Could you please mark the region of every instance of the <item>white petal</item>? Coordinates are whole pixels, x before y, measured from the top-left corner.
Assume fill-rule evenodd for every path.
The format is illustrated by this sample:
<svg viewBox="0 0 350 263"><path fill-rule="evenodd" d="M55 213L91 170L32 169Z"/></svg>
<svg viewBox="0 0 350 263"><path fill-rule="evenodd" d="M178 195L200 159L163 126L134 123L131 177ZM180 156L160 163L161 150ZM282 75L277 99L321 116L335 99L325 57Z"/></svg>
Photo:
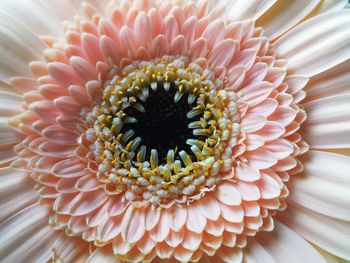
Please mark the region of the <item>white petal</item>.
<svg viewBox="0 0 350 263"><path fill-rule="evenodd" d="M42 58L42 54L41 53L45 46L38 37L33 34L29 29L15 19L1 11L0 12L0 48L1 52L0 57L0 80L6 81L13 77L20 75L23 76L30 76L31 74L28 62Z"/></svg>
<svg viewBox="0 0 350 263"><path fill-rule="evenodd" d="M260 235L257 241L276 262L292 263L299 262L310 262L327 263L318 252L308 243L303 238L283 224L275 220L275 229L271 232ZM289 213L286 213L287 216L290 216Z"/></svg>
<svg viewBox="0 0 350 263"><path fill-rule="evenodd" d="M248 242L247 250L244 256L245 258L245 262L248 263L275 263L275 261L267 251L257 242L256 242L254 238L251 238Z"/></svg>
<svg viewBox="0 0 350 263"><path fill-rule="evenodd" d="M1 213L0 218L0 223L22 209L36 202L37 198L35 191L33 190L34 182L29 176L26 172L17 170L12 168L0 168L0 201L1 199L0 209Z"/></svg>
<svg viewBox="0 0 350 263"><path fill-rule="evenodd" d="M77 12L76 8L73 5L70 0L38 0L34 1L18 0L16 1L6 0L0 2L0 7L2 11L13 17L23 24L36 34L41 36L43 35L47 35L60 37L64 37L63 24L64 20L73 20L74 16Z"/></svg>
<svg viewBox="0 0 350 263"><path fill-rule="evenodd" d="M332 12L344 8L348 2L347 0L324 0L319 3L319 4L313 11L311 14L312 16L316 16L316 15L328 12Z"/></svg>
<svg viewBox="0 0 350 263"><path fill-rule="evenodd" d="M232 3L234 3L229 6L225 7L227 8L226 14L228 18L229 19L234 21L251 19L254 20L258 19L261 15L265 13L271 6L275 4L277 0L253 0L247 1L243 0L239 0L237 1L228 1L228 4Z"/></svg>
<svg viewBox="0 0 350 263"><path fill-rule="evenodd" d="M307 93L306 101L309 101L331 96L339 95L343 95L350 94L349 84L350 82L350 73L349 75L350 67L350 59L334 67L311 78L309 84L304 88Z"/></svg>
<svg viewBox="0 0 350 263"><path fill-rule="evenodd" d="M80 236L74 237L68 237L66 233L63 232L56 240L52 250L53 250L57 257L58 258L64 262L77 262L81 263L86 262L87 259L90 253L89 250L89 243L84 240L82 240Z"/></svg>
<svg viewBox="0 0 350 263"><path fill-rule="evenodd" d="M288 60L288 68L294 73L308 76L312 76L328 69L350 58L350 50L348 46L350 39L350 10L345 9L338 11L324 14L308 20L289 32L284 36L279 39L276 43L276 50L278 55Z"/></svg>
<svg viewBox="0 0 350 263"><path fill-rule="evenodd" d="M302 174L294 178L291 183L289 200L293 201L299 205L325 215L343 220L350 221L350 173L350 157L340 155L332 153L317 151L310 151L301 159L305 169Z"/></svg>
<svg viewBox="0 0 350 263"><path fill-rule="evenodd" d="M107 245L107 246L102 247L95 250L89 257L87 261L87 263L104 263L117 262L116 259L116 258L113 253L113 251L111 247Z"/></svg>
<svg viewBox="0 0 350 263"><path fill-rule="evenodd" d="M349 134L350 130L350 95L346 95L342 96L336 96L328 97L313 101L305 104L305 109L308 116L307 120L303 126L303 138L311 147L318 148L346 148L350 146L350 138Z"/></svg>
<svg viewBox="0 0 350 263"><path fill-rule="evenodd" d="M21 135L13 128L8 125L8 120L4 118L0 118L0 149L9 145L13 145L17 143L21 140ZM0 101L1 103L1 99ZM0 108L1 110L1 106Z"/></svg>
<svg viewBox="0 0 350 263"><path fill-rule="evenodd" d="M10 92L2 91L0 89L0 118L3 117L10 117L18 114L22 112L23 111L21 105L22 101L23 101L22 97L14 93Z"/></svg>
<svg viewBox="0 0 350 263"><path fill-rule="evenodd" d="M299 22L315 8L320 1L321 0L311 0L309 1L279 1L268 10L258 21L258 26L262 26L265 32L271 39L275 38L279 36L288 30Z"/></svg>
<svg viewBox="0 0 350 263"><path fill-rule="evenodd" d="M52 245L56 238L55 232L48 225L48 218L49 210L47 206L36 204L23 210L0 225L0 255L2 262L46 262L52 257Z"/></svg>
<svg viewBox="0 0 350 263"><path fill-rule="evenodd" d="M281 214L280 220L309 241L314 243L318 246L333 254L345 259L350 260L350 251L349 247L350 241L350 223L345 221L339 220L319 214L303 208L294 204L290 204L286 213ZM318 261L313 261L309 260L309 262L320 262Z"/></svg>

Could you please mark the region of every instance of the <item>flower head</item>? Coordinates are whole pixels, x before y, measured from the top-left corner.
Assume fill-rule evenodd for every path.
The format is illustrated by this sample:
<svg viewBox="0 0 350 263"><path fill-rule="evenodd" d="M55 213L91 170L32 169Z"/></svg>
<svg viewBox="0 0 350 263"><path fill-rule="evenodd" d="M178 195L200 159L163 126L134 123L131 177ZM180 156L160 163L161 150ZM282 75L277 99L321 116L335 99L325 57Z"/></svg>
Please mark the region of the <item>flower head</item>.
<svg viewBox="0 0 350 263"><path fill-rule="evenodd" d="M13 77L10 83L20 94L1 92L0 99L22 102L21 109L10 110L8 124L1 124L12 139L3 149L14 149L16 156L3 162L14 167L26 185L34 188L41 202L19 213L26 214L35 209L46 230L54 229L53 259L57 261L77 261L79 257L98 262L103 259L112 261L145 262L168 258L183 262L208 260L216 262L242 262L244 252L254 259L261 243L267 251L276 251L263 241L273 236L246 239L263 231L273 231L275 224L282 243L290 236L298 240L284 224L302 229L302 223L288 219L288 211L295 209L307 214L306 209L328 216L317 197L313 203L309 187L315 177L290 179L307 167L305 173L315 174L315 158L328 159L326 152L312 152L300 159L310 148L339 148L335 138L325 145L316 137L329 138L319 131L326 120L317 116L327 114L321 102L336 104L332 96L313 101L312 96L319 96L312 82L325 76L323 72L333 67L338 75L338 64L349 59L349 49L339 41L343 35L349 43L350 33L334 20L337 13L340 20L350 24L348 9L314 17L281 36L314 9L315 14L343 6L324 3L291 4L294 8L307 7L303 12L280 27L266 19L282 8L281 2L263 1L259 4L220 2L214 7L207 1L126 1L109 1L101 6L83 2L80 14L64 24L64 38L41 37L47 47L42 51L46 61L31 61L30 66L33 77ZM335 48L335 54L319 63L314 52L328 45ZM319 21L328 25L322 32L325 38L314 46L308 42L319 36L312 31ZM329 245L320 244L307 232L300 230L305 238L339 256L349 257L340 249L329 249ZM291 191L291 208L274 224L276 212L287 209L286 198ZM332 108L330 115L348 120L348 115L341 116ZM313 260L322 258L307 245ZM3 223L5 231L11 227L11 218ZM304 104L307 88L312 98ZM280 260L280 253L271 253L272 258ZM30 176L36 183L34 187L26 180ZM343 220L350 218L340 213L336 218ZM338 30L334 38L329 36L334 29ZM348 101L346 96L340 104L345 105ZM69 254L71 245L78 247ZM299 38L308 32L307 40ZM4 248L7 260L12 258ZM316 75L307 87L308 79ZM349 166L349 161L345 158L344 165ZM301 129L308 116L307 124Z"/></svg>

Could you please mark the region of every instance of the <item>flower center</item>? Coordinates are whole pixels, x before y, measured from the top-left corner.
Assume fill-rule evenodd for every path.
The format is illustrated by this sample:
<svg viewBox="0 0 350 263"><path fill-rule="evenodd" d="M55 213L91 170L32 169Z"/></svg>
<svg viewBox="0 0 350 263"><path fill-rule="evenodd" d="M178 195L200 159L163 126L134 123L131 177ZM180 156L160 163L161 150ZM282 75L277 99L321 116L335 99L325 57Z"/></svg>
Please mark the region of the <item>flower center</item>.
<svg viewBox="0 0 350 263"><path fill-rule="evenodd" d="M174 58L164 57L160 60L144 62L136 62L126 67L110 81L107 82L100 103L91 112L95 121L93 126L96 138L94 142L94 156L99 163L97 175L100 180L105 183L106 193L117 194L124 192L127 199L131 201L138 201L147 200L155 204L168 203L175 200L180 202L184 202L207 191L211 191L222 178L218 174L230 173L232 166L232 147L237 143L237 139L240 133L239 118L236 103L236 96L234 92L217 89L213 73L208 69L203 70L195 64L186 65L186 58Z"/></svg>
<svg viewBox="0 0 350 263"><path fill-rule="evenodd" d="M191 154L190 146L186 143L187 139L195 137L192 132L194 131L188 127L193 120L199 120L199 117L195 118L187 118L186 114L193 108L194 104L192 103L188 103L188 96L182 96L179 101L175 101L175 94L179 87L175 82L170 83L158 82L153 90L149 84L149 93L146 101L138 100L144 109L142 112L132 107L125 109L125 113L129 116L135 118L135 123L125 125L121 131L124 132L131 129L135 131L135 136L142 138L140 143L146 147L148 158L151 149L157 150L160 165L166 163L166 156L169 150L174 150L178 152L183 150L190 154ZM170 89L166 90L166 86Z"/></svg>

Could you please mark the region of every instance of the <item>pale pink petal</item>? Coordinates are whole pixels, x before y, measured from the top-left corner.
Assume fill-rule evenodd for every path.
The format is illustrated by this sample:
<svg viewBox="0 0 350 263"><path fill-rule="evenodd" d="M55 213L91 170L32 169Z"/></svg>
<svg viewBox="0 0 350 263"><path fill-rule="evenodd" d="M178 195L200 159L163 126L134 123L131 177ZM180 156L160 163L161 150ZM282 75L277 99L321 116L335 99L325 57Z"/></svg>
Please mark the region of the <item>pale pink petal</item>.
<svg viewBox="0 0 350 263"><path fill-rule="evenodd" d="M206 224L206 219L201 213L199 208L196 204L192 204L192 205L188 207L188 212L186 224L187 229L193 232L197 233L201 233L203 230Z"/></svg>
<svg viewBox="0 0 350 263"><path fill-rule="evenodd" d="M227 66L231 61L238 47L238 42L234 42L236 41L229 39L227 39L215 45L215 47L214 47L209 55L209 63L213 68L217 66Z"/></svg>
<svg viewBox="0 0 350 263"><path fill-rule="evenodd" d="M326 13L308 20L291 31L276 42L277 53L287 59L288 59L288 66L291 71L301 75L312 76L328 69L346 60L350 57L350 53L346 44L350 39L348 27L344 25L350 25L349 10L344 9L334 12ZM320 39L323 41L316 41Z"/></svg>
<svg viewBox="0 0 350 263"><path fill-rule="evenodd" d="M265 14L261 16L258 22L263 27L266 34L272 39L277 37L285 32L302 20L306 16L315 8L320 1L318 0L313 0L306 2L294 2L290 3L286 2L278 2L271 7Z"/></svg>
<svg viewBox="0 0 350 263"><path fill-rule="evenodd" d="M227 206L234 205L239 205L241 202L241 197L240 192L236 189L234 184L228 181L222 182L224 183L219 184L215 193L218 200L224 204L229 205Z"/></svg>
<svg viewBox="0 0 350 263"><path fill-rule="evenodd" d="M223 218L228 221L234 223L238 223L243 221L244 214L243 210L241 206L229 206L222 203L220 204Z"/></svg>
<svg viewBox="0 0 350 263"><path fill-rule="evenodd" d="M164 210L160 213L160 217L159 220L157 224L150 232L151 237L154 241L158 243L164 241L165 239L168 235L170 231L171 219L171 214L169 210Z"/></svg>
<svg viewBox="0 0 350 263"><path fill-rule="evenodd" d="M350 221L350 213L348 207L350 200L349 186L350 180L348 171L350 162L349 161L349 157L336 154L318 151L310 151L303 157L304 169L303 173L293 180L290 189L290 200L303 207L328 216L347 221Z"/></svg>
<svg viewBox="0 0 350 263"><path fill-rule="evenodd" d="M77 216L81 215L85 215L93 211L102 205L107 201L109 197L105 195L104 191L99 190L83 193L78 194L71 202L69 206L69 210L72 215L76 215Z"/></svg>
<svg viewBox="0 0 350 263"><path fill-rule="evenodd" d="M122 237L125 242L132 243L136 242L141 239L145 232L145 213L144 209L137 209L130 205L126 211L123 218L121 227L122 229Z"/></svg>

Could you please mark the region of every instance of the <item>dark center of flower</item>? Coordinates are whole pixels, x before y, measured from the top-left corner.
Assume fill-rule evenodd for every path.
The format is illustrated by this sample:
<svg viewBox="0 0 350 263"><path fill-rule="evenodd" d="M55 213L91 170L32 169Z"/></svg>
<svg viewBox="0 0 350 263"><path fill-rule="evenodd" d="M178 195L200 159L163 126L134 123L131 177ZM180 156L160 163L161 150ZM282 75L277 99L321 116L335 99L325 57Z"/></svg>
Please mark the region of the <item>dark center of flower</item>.
<svg viewBox="0 0 350 263"><path fill-rule="evenodd" d="M125 110L125 113L129 116L135 118L137 122L126 125L123 127L122 132L131 129L135 131L135 137L141 137L141 144L147 147L147 155L149 156L151 149L156 149L158 153L159 163L165 163L167 152L172 149L178 152L182 150L191 153L190 146L185 142L189 139L194 137L192 129L188 128L188 125L196 118L187 118L186 114L193 108L193 103L188 104L187 96L183 96L176 103L174 99L177 88L174 82L170 83L170 87L168 91L164 90L164 82L158 82L156 91L149 87L149 95L145 102L138 99L138 101L144 108L144 112L139 111L134 108L130 107Z"/></svg>
<svg viewBox="0 0 350 263"><path fill-rule="evenodd" d="M202 71L200 66L186 64L186 58L178 58L169 61L169 56L153 62L136 62L126 67L110 81L106 82L100 104L95 107L91 113L96 119L94 123L94 131L96 138L94 145L94 156L99 163L97 176L105 185L105 190L109 193L126 193L126 198L133 201L147 199L153 204L157 204L180 198L179 201L185 202L188 197L213 188L220 178L215 177L218 173L228 171L232 166L231 149L236 143L240 130L235 100L236 96L234 92L222 90L216 88L220 83L215 81L213 73L208 69Z"/></svg>

